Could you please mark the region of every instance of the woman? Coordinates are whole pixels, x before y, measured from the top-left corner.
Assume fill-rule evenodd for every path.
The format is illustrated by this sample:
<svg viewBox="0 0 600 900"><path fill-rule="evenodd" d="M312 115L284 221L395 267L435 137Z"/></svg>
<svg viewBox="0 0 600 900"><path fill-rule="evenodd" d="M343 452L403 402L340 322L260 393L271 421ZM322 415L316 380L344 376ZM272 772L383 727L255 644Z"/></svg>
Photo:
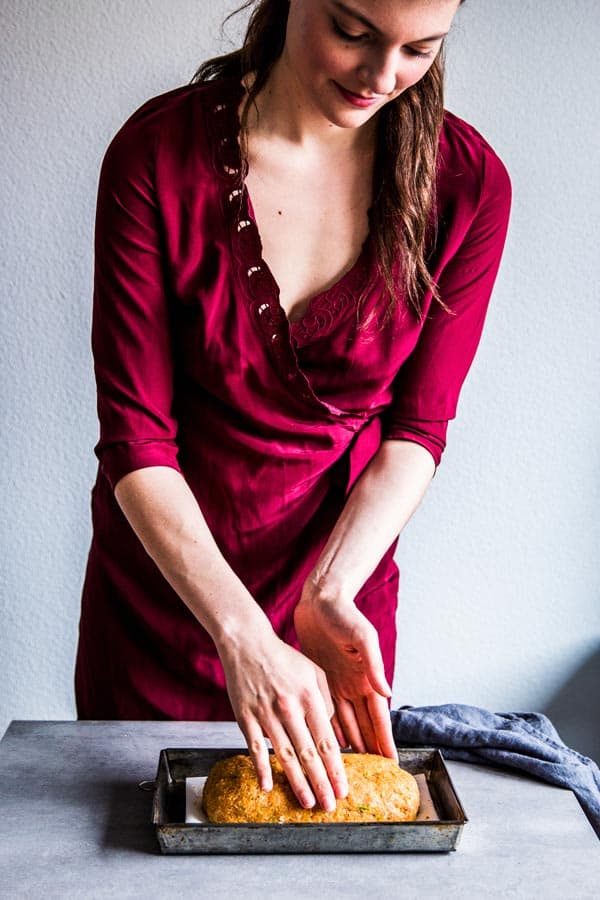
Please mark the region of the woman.
<svg viewBox="0 0 600 900"><path fill-rule="evenodd" d="M271 785L265 737L269 738L302 805L331 809L347 789L338 745L394 756L388 705L393 674L398 573L393 558L396 541L436 472L461 387L477 348L506 233L510 201L509 177L494 151L472 127L442 109L442 48L459 0L258 0L242 51L203 65L192 83L149 101L127 121L107 150L100 179L97 214L93 337L100 417L99 472L92 499L94 533L84 588L76 678L78 710L82 718L167 718L193 720L237 718L264 790Z"/></svg>

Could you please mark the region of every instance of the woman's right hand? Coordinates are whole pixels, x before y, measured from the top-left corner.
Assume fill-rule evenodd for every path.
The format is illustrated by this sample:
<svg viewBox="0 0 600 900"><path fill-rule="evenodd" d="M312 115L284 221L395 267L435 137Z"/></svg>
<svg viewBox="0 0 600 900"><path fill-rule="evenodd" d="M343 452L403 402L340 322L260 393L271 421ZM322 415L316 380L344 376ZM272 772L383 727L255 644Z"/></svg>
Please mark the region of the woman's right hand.
<svg viewBox="0 0 600 900"><path fill-rule="evenodd" d="M335 798L346 796L347 784L339 747L330 719L333 707L324 673L316 664L278 638L264 613L224 559L210 531L194 496L181 474L169 467L149 467L126 474L116 485L115 496L141 542L164 576L213 639L225 670L228 691L236 718L245 736L262 788L268 790L272 785L271 767L264 737L268 737L296 795L303 806L312 807L316 799L325 810L335 807Z"/></svg>
<svg viewBox="0 0 600 900"><path fill-rule="evenodd" d="M238 723L245 737L261 788L268 791L272 788L272 774L265 737L269 738L297 799L304 808L312 808L317 801L324 810L333 811L336 799L347 796L347 781L339 746L330 720L334 709L325 676L321 669L301 653L285 643L270 630L258 637L245 633L243 640L227 640L218 647L225 672L230 700Z"/></svg>

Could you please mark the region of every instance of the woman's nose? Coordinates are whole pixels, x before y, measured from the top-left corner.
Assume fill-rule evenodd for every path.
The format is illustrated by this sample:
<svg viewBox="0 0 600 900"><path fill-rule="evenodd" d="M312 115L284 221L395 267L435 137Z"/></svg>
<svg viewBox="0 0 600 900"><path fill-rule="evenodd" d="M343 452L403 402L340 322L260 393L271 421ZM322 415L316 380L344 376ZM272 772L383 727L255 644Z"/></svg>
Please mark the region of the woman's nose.
<svg viewBox="0 0 600 900"><path fill-rule="evenodd" d="M398 52L392 50L372 54L368 60L362 65L359 74L364 85L375 94L383 95L392 93L396 88L397 80Z"/></svg>

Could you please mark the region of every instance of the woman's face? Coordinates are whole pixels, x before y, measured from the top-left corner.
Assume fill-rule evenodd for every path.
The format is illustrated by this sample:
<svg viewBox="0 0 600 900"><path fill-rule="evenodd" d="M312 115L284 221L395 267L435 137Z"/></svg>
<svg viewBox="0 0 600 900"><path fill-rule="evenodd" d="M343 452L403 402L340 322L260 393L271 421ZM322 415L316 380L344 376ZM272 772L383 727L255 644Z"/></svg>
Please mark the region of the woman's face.
<svg viewBox="0 0 600 900"><path fill-rule="evenodd" d="M299 100L320 112L331 123L344 128L359 127L385 105L422 78L435 59L459 5L459 0L291 0L283 60Z"/></svg>

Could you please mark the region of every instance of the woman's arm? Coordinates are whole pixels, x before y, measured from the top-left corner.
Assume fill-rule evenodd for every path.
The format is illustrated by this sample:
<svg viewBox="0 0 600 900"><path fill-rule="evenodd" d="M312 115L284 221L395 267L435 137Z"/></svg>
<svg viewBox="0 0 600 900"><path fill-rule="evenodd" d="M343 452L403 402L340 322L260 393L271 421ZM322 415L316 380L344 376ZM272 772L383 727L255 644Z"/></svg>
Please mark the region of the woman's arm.
<svg viewBox="0 0 600 900"><path fill-rule="evenodd" d="M395 753L387 701L392 691L387 684L376 630L354 604L354 598L417 508L435 472L435 463L429 451L417 443L403 440L385 440L354 487L338 521L306 584L295 614L295 623L302 650L326 672L336 711L334 726L340 742L362 752L366 750L394 757Z"/></svg>
<svg viewBox="0 0 600 900"><path fill-rule="evenodd" d="M332 707L324 675L315 664L277 637L265 615L221 554L194 496L182 475L171 467L155 466L133 471L121 478L114 489L117 501L141 542L166 579L213 639L225 670L228 691L237 720L245 736L262 788L268 790L272 786L271 771L264 736L269 738L299 801L306 807L312 807L316 799L324 809L334 809L336 797L346 796L347 788L345 774L330 718Z"/></svg>
<svg viewBox="0 0 600 900"><path fill-rule="evenodd" d="M353 600L364 583L377 566L385 552L398 536L420 503L435 473L435 465L431 454L419 444L409 441L384 440L352 491L337 523L309 578L321 596L335 596L342 600Z"/></svg>
<svg viewBox="0 0 600 900"><path fill-rule="evenodd" d="M374 748L393 756L390 722L384 695L388 693L376 631L354 605L353 598L417 507L433 475L444 447L446 423L455 416L461 388L475 355L506 238L511 199L511 184L506 168L491 148L475 133L465 138L464 129L459 142L467 139L472 165L467 166L459 153L445 161L449 168L444 185L448 212L452 225L444 251L447 257L437 278L439 294L452 311L451 315L440 308L430 310L415 348L399 372L394 398L385 415L383 444L353 489L346 506L306 586L294 617L302 649L326 671L338 715L332 719L340 741L350 743L357 749Z"/></svg>

